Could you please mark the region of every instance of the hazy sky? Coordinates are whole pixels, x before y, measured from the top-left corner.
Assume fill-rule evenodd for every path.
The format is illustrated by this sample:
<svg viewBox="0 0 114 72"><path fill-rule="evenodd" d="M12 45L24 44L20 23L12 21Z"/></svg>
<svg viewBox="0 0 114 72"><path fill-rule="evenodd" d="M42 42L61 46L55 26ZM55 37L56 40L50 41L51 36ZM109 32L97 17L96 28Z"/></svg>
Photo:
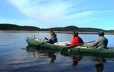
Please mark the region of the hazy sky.
<svg viewBox="0 0 114 72"><path fill-rule="evenodd" d="M0 0L0 23L11 23L24 26L22 25L36 26L42 28L59 27L63 27L67 26L72 25L79 27L88 27L99 28L108 30L109 29L114 29L114 0Z"/></svg>

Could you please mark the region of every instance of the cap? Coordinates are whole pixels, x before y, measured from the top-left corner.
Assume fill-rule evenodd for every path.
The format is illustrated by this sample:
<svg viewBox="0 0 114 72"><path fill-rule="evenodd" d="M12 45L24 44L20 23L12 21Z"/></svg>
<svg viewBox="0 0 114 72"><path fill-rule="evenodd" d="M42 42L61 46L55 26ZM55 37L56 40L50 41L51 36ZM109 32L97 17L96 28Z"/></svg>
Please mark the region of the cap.
<svg viewBox="0 0 114 72"><path fill-rule="evenodd" d="M101 36L105 35L104 34L104 31L100 31L97 33Z"/></svg>

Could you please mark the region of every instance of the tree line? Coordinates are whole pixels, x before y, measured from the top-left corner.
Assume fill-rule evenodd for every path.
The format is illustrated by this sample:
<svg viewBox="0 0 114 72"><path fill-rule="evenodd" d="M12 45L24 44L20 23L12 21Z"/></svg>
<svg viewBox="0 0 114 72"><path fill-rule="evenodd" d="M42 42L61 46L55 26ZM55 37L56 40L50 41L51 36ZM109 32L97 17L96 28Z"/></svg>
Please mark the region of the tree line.
<svg viewBox="0 0 114 72"><path fill-rule="evenodd" d="M87 32L94 32L103 30L103 29L93 28L80 28L76 26L72 26L60 27L46 28L42 28L31 26L21 26L14 24L0 24L0 30L19 30L17 31L21 30L22 32L22 30L27 31L47 31L51 30L58 31L74 31ZM108 30L107 31L111 31L112 32L113 31L114 33L114 30ZM105 31L107 30L104 30Z"/></svg>

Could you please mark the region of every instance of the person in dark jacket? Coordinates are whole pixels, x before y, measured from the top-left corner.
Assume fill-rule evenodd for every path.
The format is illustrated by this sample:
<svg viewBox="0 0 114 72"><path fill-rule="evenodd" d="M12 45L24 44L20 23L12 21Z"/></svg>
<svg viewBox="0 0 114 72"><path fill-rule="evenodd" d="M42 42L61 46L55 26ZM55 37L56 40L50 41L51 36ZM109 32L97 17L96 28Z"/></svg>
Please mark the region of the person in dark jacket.
<svg viewBox="0 0 114 72"><path fill-rule="evenodd" d="M45 37L45 38L47 41L47 43L53 44L57 42L58 40L57 41L57 36L54 31L50 31L50 39L49 39Z"/></svg>

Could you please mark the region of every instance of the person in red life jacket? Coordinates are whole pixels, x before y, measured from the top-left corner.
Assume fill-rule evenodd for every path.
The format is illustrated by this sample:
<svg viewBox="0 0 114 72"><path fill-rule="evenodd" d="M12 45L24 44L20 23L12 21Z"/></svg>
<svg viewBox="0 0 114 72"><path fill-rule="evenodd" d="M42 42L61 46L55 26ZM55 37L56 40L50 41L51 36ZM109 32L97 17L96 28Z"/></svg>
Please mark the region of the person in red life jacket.
<svg viewBox="0 0 114 72"><path fill-rule="evenodd" d="M78 32L74 31L73 30L73 34L71 35L73 35L71 41L71 43L67 45L66 49L67 47L67 49L72 48L76 46L83 45L84 42L83 42L82 38L78 36ZM82 56L78 55L73 55L72 58L72 63L73 67L75 67L79 64L78 63L82 58Z"/></svg>
<svg viewBox="0 0 114 72"><path fill-rule="evenodd" d="M72 47L78 45L82 45L84 43L82 39L82 37L81 39L78 35L78 32L73 31L73 36L71 40L71 43L66 46Z"/></svg>

